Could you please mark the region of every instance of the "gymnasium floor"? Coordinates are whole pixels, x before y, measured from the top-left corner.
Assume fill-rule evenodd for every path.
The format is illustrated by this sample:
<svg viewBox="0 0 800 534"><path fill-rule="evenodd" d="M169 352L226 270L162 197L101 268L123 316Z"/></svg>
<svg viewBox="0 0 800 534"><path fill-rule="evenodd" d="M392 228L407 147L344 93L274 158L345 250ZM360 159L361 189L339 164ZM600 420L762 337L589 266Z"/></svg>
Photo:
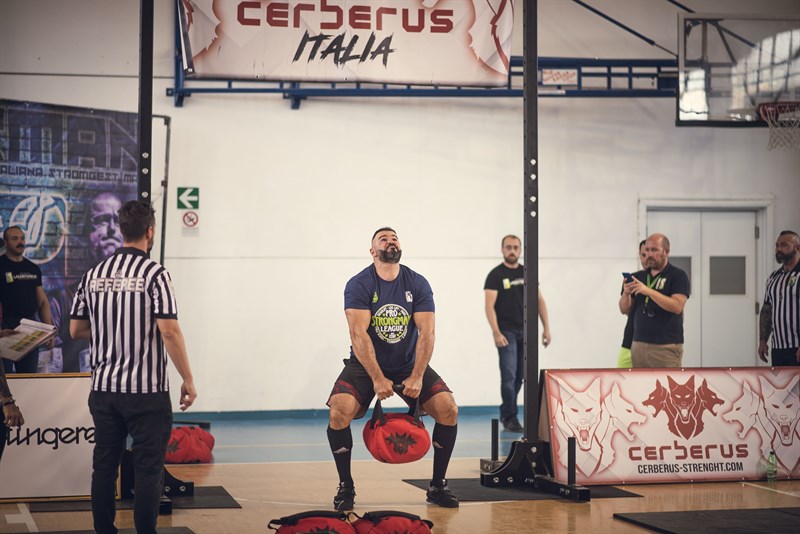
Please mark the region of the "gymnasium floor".
<svg viewBox="0 0 800 534"><path fill-rule="evenodd" d="M589 503L575 503L561 499L530 501L462 502L460 509L444 509L426 504L424 491L402 481L409 478L429 479L432 463L430 456L414 464L388 465L372 460L360 441L361 423L354 425L354 457L353 470L357 494L355 512L392 509L416 514L434 521L434 533L474 533L593 532L643 533L649 531L613 518L613 513L626 512L800 507L800 481L779 482L773 485L762 483L719 483L630 486L624 488L642 497L594 499ZM181 414L180 420L209 421L216 440L214 464L169 466L170 473L180 479L193 481L196 486L223 486L241 505L242 509L175 509L172 515L159 517L159 527L187 527L198 534L271 532L265 526L270 519L313 509L329 509L338 483L325 436L326 412L301 412L296 418L285 414L267 418L260 414L239 414L239 418L213 416L209 414ZM491 419L496 416L496 408L462 408L459 424L459 438L449 472L449 478L479 478L479 458L491 456ZM90 512L64 512L30 513L24 503L0 503L0 533L69 531L91 529ZM502 455L520 435L501 432L500 450ZM117 523L121 528L132 528L132 512L119 511Z"/></svg>

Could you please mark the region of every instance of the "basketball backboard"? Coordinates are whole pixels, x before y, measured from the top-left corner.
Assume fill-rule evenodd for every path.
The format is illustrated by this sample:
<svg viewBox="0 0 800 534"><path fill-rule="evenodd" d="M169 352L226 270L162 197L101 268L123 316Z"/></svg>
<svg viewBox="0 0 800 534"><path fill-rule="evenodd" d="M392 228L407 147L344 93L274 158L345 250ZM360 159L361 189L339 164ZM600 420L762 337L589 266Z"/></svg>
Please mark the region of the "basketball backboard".
<svg viewBox="0 0 800 534"><path fill-rule="evenodd" d="M679 14L678 25L679 85L676 110L676 124L680 126L719 126L728 127L767 126L758 113L758 105L773 102L800 101L800 16L793 18L699 14Z"/></svg>

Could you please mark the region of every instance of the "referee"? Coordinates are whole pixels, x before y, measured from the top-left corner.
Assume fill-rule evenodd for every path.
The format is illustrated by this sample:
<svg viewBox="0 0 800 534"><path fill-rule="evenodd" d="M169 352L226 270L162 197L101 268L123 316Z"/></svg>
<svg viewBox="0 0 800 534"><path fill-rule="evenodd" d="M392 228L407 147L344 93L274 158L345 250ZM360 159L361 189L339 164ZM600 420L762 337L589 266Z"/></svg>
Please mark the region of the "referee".
<svg viewBox="0 0 800 534"><path fill-rule="evenodd" d="M786 230L781 232L776 242L775 255L776 261L783 266L771 274L767 281L764 303L760 312L759 324L760 340L758 348L758 354L762 361L767 362L768 341L772 335L772 366L800 366L800 236L795 232Z"/></svg>
<svg viewBox="0 0 800 534"><path fill-rule="evenodd" d="M147 256L153 245L155 226L154 209L143 201L129 201L119 209L119 221L124 246L84 274L77 289L71 310L70 333L74 339L90 339L90 356L92 372L92 385L88 403L95 426L95 441L91 495L94 528L98 534L117 533L115 525L115 493L117 472L128 434L132 436L132 452L134 467L134 522L138 534L156 533L159 503L162 492L165 456L172 425L172 408L168 388L167 359L169 355L183 380L180 398L181 411L187 409L197 397L182 332L177 320L177 309L170 276L165 268Z"/></svg>

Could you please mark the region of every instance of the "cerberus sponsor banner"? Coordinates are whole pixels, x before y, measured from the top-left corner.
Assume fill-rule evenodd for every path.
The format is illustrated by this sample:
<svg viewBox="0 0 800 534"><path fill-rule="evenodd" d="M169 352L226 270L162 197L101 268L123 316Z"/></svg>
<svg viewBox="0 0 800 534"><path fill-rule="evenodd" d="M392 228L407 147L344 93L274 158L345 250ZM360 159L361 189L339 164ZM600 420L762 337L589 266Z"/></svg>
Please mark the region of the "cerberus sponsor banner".
<svg viewBox="0 0 800 534"><path fill-rule="evenodd" d="M280 80L343 81L490 86L507 84L515 2L510 0L180 0L186 70L199 77Z"/></svg>
<svg viewBox="0 0 800 534"><path fill-rule="evenodd" d="M93 422L86 402L91 386L91 376L87 375L53 375L30 377L9 376L10 387L25 418L24 426L9 428L6 446L0 465L0 499L18 499L44 497L67 497L86 496L90 494L93 449L95 443Z"/></svg>
<svg viewBox="0 0 800 534"><path fill-rule="evenodd" d="M757 368L707 369L662 369L545 371L547 417L556 479L567 480L567 438L576 437L576 479L579 485L727 480L756 480L765 478L766 464L770 451L776 452L779 478L800 478L800 368Z"/></svg>

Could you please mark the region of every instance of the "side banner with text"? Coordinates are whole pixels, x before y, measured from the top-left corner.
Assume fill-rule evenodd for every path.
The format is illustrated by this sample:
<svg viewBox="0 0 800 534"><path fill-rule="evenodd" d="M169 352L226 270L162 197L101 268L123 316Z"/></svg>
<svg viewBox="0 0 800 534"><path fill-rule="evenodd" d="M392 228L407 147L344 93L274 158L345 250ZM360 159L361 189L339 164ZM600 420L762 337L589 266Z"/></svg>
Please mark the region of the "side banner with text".
<svg viewBox="0 0 800 534"><path fill-rule="evenodd" d="M635 483L741 480L756 480L765 478L767 458L772 450L776 453L779 478L800 478L800 368L775 368L584 370L545 370L545 382L550 440L556 479L567 480L567 438L577 438L576 481L585 485Z"/></svg>
<svg viewBox="0 0 800 534"><path fill-rule="evenodd" d="M87 403L91 385L91 376L87 375L54 375L21 378L15 375L9 377L10 387L23 410L26 421L22 427L10 428L6 447L0 467L0 499L17 499L51 497L71 497L86 496L90 494L95 429Z"/></svg>
<svg viewBox="0 0 800 534"><path fill-rule="evenodd" d="M245 79L370 82L488 86L501 86L508 82L515 0L179 0L187 60L192 73L201 78L232 78Z"/></svg>
<svg viewBox="0 0 800 534"><path fill-rule="evenodd" d="M122 243L117 212L122 203L137 197L137 155L138 115L130 113L0 100L0 227L19 226L25 234L24 256L38 265L42 271L44 288L48 296L53 320L59 331L53 351L42 351L39 361L39 372L79 372L88 370L88 341L70 339L68 319L75 288L84 272L93 265L113 253Z"/></svg>

